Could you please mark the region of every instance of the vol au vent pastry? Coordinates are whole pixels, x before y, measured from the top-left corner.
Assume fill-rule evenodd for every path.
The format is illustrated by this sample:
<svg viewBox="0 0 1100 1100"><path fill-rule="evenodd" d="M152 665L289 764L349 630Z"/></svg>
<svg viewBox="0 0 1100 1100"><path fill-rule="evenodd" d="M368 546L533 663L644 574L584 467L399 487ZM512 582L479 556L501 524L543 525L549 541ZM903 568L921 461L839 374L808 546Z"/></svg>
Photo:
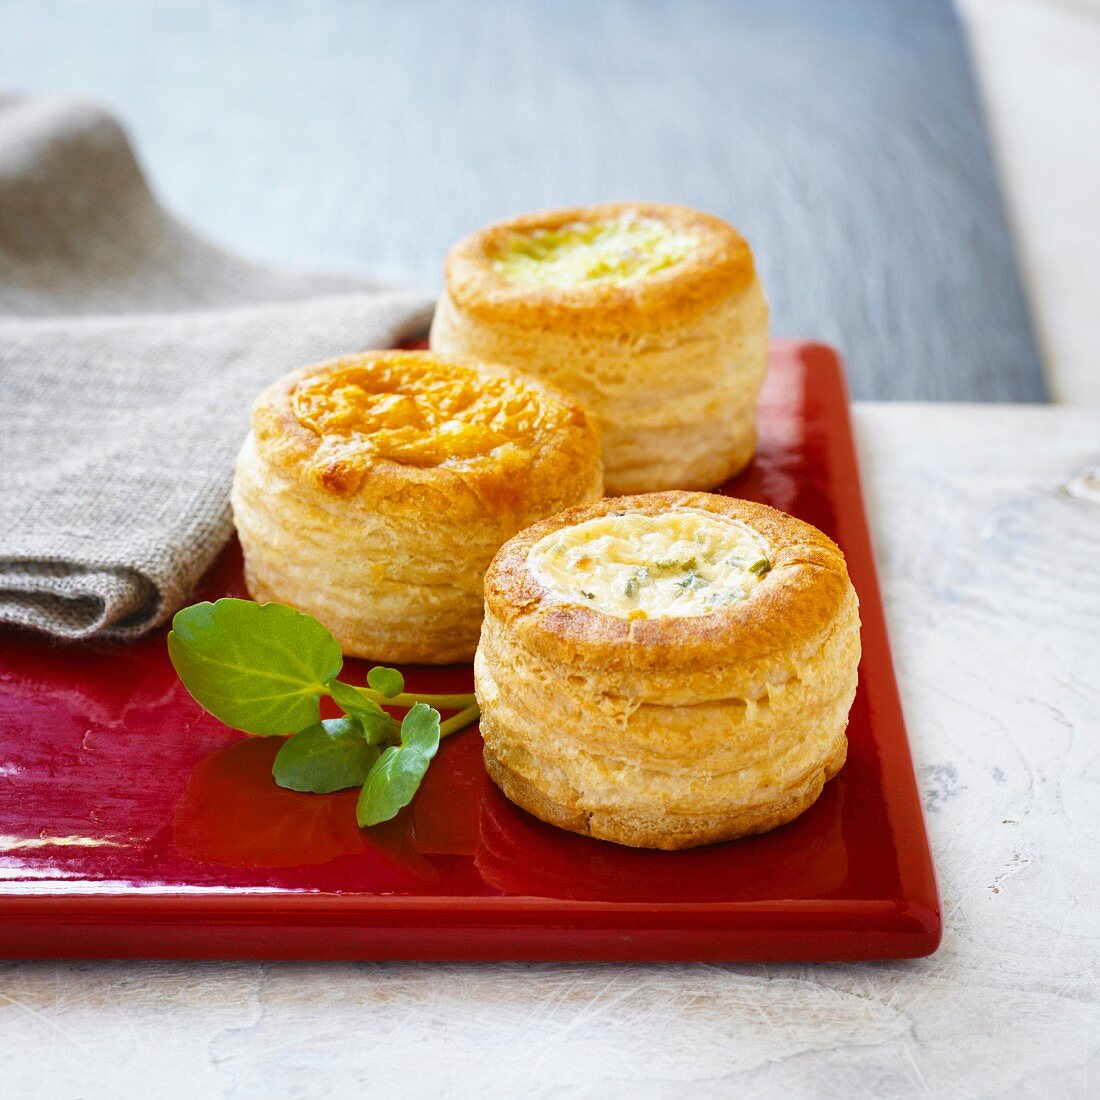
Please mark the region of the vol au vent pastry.
<svg viewBox="0 0 1100 1100"><path fill-rule="evenodd" d="M255 600L280 601L315 616L331 630L346 654L385 662L450 663L472 658L482 621L482 576L495 551L511 536L535 520L602 495L598 428L576 400L515 370L424 352L390 351L353 355L293 372L268 388L252 407L252 428L239 454L232 493L234 519L244 553L246 585Z"/></svg>
<svg viewBox="0 0 1100 1100"><path fill-rule="evenodd" d="M768 312L749 246L736 230L716 217L681 206L644 203L616 203L525 215L494 224L461 240L449 252L445 266L446 287L433 322L430 345L437 350L515 366L554 383L577 397L598 417L601 426L606 489L611 494L714 487L740 471L751 459L756 442L755 407L766 365Z"/></svg>
<svg viewBox="0 0 1100 1100"><path fill-rule="evenodd" d="M847 718L855 694L860 650L858 602L840 549L816 528L766 506L704 493L668 492L602 500L541 521L509 540L494 558L485 579L486 616L474 667L488 773L507 797L537 817L566 829L631 846L678 849L770 830L799 816L845 763Z"/></svg>

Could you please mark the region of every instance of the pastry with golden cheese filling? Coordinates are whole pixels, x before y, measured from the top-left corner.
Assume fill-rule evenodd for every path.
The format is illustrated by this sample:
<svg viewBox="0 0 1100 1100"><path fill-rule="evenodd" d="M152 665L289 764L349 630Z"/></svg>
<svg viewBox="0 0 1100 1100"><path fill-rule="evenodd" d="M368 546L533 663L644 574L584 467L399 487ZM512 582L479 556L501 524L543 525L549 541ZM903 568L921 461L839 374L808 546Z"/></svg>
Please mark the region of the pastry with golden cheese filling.
<svg viewBox="0 0 1100 1100"><path fill-rule="evenodd" d="M482 575L497 549L520 529L561 509L598 498L602 490L598 428L576 400L515 370L424 352L390 351L359 354L298 370L270 386L253 405L251 430L239 454L232 493L234 519L244 553L247 588L255 600L284 602L317 618L331 630L347 654L384 662L451 663L472 658L482 620Z"/></svg>
<svg viewBox="0 0 1100 1100"><path fill-rule="evenodd" d="M486 617L474 666L487 772L509 799L538 817L566 829L631 846L679 849L771 830L806 811L845 762L847 717L855 694L860 650L858 602L840 549L816 528L766 506L704 493L668 492L601 500L541 521L509 540L496 555L485 579Z"/></svg>
<svg viewBox="0 0 1100 1100"><path fill-rule="evenodd" d="M601 424L606 490L613 494L714 487L740 471L751 459L756 443L756 403L766 366L768 311L749 246L736 230L716 217L681 206L645 203L617 203L525 215L494 224L461 240L449 252L445 266L446 285L430 334L433 349L515 366L570 391L595 414Z"/></svg>

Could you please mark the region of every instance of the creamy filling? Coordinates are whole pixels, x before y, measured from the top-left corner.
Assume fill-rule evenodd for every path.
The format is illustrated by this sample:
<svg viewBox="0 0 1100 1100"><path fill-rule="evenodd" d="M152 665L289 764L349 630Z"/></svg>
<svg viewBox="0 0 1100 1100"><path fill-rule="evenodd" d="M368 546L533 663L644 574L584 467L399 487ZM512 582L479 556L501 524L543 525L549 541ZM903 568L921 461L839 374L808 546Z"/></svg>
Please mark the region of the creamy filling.
<svg viewBox="0 0 1100 1100"><path fill-rule="evenodd" d="M654 218L625 214L615 218L571 223L552 229L539 229L513 237L502 247L493 261L494 269L509 282L533 286L569 287L593 282L620 283L652 275L681 262L699 242L694 235Z"/></svg>
<svg viewBox="0 0 1100 1100"><path fill-rule="evenodd" d="M553 602L579 604L616 617L632 619L701 616L747 599L771 569L769 545L759 533L746 524L697 510L683 509L660 514L614 513L555 531L539 540L529 551L527 566Z"/></svg>

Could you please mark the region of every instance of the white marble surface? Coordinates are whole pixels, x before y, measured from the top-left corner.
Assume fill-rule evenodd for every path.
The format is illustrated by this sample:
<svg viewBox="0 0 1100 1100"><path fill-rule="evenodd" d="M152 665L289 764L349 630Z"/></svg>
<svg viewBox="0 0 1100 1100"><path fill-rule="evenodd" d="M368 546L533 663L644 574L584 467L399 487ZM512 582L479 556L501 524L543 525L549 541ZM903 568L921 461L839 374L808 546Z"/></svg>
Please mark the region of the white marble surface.
<svg viewBox="0 0 1100 1100"><path fill-rule="evenodd" d="M1086 1097L1100 1095L1100 473L1100 417L1060 408L883 405L858 407L857 423L898 670L945 902L946 934L941 951L929 960L862 965L566 966L0 963L0 1051L4 1056L2 1095L14 1097L305 1097L333 1095L527 1097L726 1097L750 1091L756 1100L802 1096L887 1100L893 1097Z"/></svg>

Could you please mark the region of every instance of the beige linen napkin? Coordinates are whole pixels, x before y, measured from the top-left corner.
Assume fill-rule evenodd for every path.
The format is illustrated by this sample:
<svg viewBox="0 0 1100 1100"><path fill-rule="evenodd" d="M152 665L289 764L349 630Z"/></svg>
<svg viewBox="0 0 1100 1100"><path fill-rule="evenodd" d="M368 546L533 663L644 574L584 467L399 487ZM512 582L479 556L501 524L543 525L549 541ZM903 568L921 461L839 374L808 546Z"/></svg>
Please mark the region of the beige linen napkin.
<svg viewBox="0 0 1100 1100"><path fill-rule="evenodd" d="M133 638L164 622L182 603L231 533L228 496L234 455L247 429L249 405L261 388L293 367L342 353L390 344L427 327L432 300L421 292L384 288L361 279L287 273L254 265L213 247L173 220L152 197L121 128L100 108L65 98L0 98L0 622L31 627L63 639Z"/></svg>

